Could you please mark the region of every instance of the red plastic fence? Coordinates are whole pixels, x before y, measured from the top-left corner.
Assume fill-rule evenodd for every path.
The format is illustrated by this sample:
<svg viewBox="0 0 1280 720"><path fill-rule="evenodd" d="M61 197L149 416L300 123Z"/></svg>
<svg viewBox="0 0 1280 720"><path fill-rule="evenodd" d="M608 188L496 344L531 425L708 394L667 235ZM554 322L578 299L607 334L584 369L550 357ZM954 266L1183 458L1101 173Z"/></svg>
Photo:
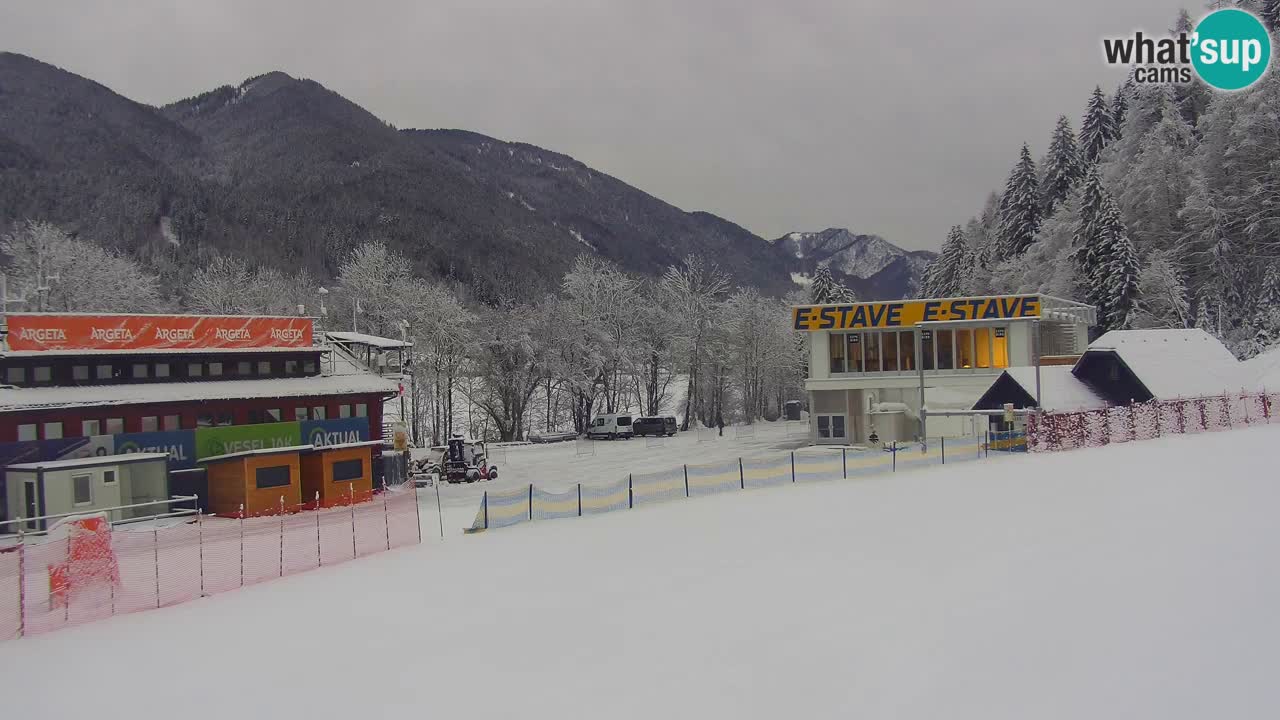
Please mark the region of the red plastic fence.
<svg viewBox="0 0 1280 720"><path fill-rule="evenodd" d="M0 639L37 634L117 615L167 606L387 550L420 543L416 489L411 487L378 493L366 501L331 508L251 518L203 517L178 525L150 529L108 528L95 541L106 544L106 552L94 552L84 561L75 537L56 539L40 538L0 548Z"/></svg>
<svg viewBox="0 0 1280 720"><path fill-rule="evenodd" d="M1084 411L1048 413L1028 416L1027 433L1028 449L1040 452L1090 447L1147 439L1175 434L1193 434L1277 422L1277 404L1280 394L1260 393L1224 393L1224 395L1162 401L1151 401Z"/></svg>

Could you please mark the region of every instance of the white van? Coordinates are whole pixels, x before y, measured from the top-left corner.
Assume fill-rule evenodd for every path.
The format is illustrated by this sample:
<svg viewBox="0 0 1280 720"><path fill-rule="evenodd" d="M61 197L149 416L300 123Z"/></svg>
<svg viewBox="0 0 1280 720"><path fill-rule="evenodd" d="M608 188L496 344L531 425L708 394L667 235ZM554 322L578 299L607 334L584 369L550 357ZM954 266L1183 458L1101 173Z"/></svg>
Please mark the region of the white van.
<svg viewBox="0 0 1280 720"><path fill-rule="evenodd" d="M626 414L605 414L597 417L593 420L586 433L588 438L606 438L611 440L617 438L629 439L633 436L632 417Z"/></svg>

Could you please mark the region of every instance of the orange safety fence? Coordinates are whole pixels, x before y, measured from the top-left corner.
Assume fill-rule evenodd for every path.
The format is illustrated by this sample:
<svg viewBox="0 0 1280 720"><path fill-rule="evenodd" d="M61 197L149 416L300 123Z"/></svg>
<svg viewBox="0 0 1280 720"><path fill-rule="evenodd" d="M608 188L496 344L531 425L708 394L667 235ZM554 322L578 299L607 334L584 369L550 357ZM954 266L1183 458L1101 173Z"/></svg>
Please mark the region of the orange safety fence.
<svg viewBox="0 0 1280 720"><path fill-rule="evenodd" d="M112 526L103 519L91 516L70 521L68 530L0 547L0 639L39 634L112 616L172 605L285 576L420 542L417 491L411 484L339 506L258 517L233 518L197 516L154 527Z"/></svg>

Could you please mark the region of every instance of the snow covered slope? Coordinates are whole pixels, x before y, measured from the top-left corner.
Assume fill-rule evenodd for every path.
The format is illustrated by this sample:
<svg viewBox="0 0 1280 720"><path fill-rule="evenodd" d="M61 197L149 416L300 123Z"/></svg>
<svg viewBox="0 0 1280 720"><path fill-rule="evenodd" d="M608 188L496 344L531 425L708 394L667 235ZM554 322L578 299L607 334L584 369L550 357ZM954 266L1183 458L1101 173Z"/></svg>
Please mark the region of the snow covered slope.
<svg viewBox="0 0 1280 720"><path fill-rule="evenodd" d="M430 543L170 608L0 645L8 711L16 717L127 717L133 720L352 717L816 717L1009 719L1275 717L1280 711L1280 623L1274 611L1280 592L1274 561L1280 542L1274 514L1280 488L1265 466L1280 429L1266 427L901 473L893 477L728 494L593 518L539 523L516 530ZM143 681L146 692L120 692Z"/></svg>

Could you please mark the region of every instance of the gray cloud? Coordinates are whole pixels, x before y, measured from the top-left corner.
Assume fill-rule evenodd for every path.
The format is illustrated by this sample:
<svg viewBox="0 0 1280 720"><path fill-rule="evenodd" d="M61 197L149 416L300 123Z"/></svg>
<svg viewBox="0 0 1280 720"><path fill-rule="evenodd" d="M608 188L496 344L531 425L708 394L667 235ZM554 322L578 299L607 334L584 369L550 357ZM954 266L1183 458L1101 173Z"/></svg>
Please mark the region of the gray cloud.
<svg viewBox="0 0 1280 720"><path fill-rule="evenodd" d="M878 234L909 248L937 248L947 229L978 211L987 193L1001 185L1023 140L1042 153L1056 117L1064 112L1077 124L1093 85L1114 86L1124 74L1103 66L1101 36L1169 27L1180 4L1174 0L1076 0L1072 2L1005 0L886 2L721 2L525 0L390 0L353 3L330 0L221 0L214 2L7 0L0 9L0 48L21 52L92 78L136 100L157 105L274 69L317 80L400 127L459 127L564 152L685 209L714 211L766 237L836 225Z"/></svg>

